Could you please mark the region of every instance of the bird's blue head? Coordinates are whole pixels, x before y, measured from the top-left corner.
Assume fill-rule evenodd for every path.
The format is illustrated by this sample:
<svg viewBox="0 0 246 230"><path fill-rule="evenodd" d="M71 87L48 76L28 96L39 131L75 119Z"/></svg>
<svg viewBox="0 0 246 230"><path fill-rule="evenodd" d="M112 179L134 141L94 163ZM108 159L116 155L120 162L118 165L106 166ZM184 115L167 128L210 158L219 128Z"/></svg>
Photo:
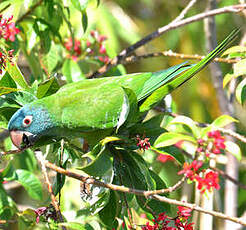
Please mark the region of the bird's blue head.
<svg viewBox="0 0 246 230"><path fill-rule="evenodd" d="M11 139L13 143L16 147L20 149L34 144L40 137L44 135L53 127L51 119L49 114L47 110L43 107L36 104L35 105L31 104L26 104L26 105L17 111L12 117L9 122L8 127L8 131L9 129Z"/></svg>

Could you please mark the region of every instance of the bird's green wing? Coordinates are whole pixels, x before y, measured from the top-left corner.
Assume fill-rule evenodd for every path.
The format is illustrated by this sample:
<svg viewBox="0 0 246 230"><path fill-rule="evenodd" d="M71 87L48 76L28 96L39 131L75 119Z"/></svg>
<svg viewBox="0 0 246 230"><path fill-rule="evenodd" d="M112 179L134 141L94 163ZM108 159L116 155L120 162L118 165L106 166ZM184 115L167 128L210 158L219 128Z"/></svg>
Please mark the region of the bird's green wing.
<svg viewBox="0 0 246 230"><path fill-rule="evenodd" d="M48 111L51 116L53 121L57 127L67 129L72 131L87 132L100 129L104 129L116 127L120 119L120 117L127 113L127 101L128 99L123 88L115 83L108 83L100 84L96 86L92 85L79 89L74 90L71 88L60 92L48 97L41 99L34 103L38 105L43 105Z"/></svg>
<svg viewBox="0 0 246 230"><path fill-rule="evenodd" d="M235 29L237 30L232 31L219 45L204 58L199 62L191 68L189 69L184 73L173 79L172 79L168 82L152 93L143 103L140 108L140 112L144 112L149 110L150 109L159 102L162 98L181 85L192 77L198 72L204 68L210 62L217 56L224 51L227 46L233 41L239 32L239 29Z"/></svg>

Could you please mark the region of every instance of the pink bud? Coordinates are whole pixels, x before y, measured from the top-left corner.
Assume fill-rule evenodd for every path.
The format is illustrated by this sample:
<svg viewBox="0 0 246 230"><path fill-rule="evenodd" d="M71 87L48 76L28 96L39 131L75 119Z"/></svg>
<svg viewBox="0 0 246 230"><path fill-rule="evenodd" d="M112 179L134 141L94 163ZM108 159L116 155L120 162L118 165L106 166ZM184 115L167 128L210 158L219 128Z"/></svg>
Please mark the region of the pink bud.
<svg viewBox="0 0 246 230"><path fill-rule="evenodd" d="M106 53L106 49L104 45L100 45L99 53L103 54Z"/></svg>

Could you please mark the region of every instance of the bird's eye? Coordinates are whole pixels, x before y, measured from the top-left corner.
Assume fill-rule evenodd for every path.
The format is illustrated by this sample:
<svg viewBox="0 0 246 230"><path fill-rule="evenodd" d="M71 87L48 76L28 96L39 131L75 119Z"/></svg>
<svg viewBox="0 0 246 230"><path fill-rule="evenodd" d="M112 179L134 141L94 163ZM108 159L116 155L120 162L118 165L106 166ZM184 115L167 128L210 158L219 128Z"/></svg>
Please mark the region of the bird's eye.
<svg viewBox="0 0 246 230"><path fill-rule="evenodd" d="M32 116L26 116L23 120L23 125L24 127L28 127L32 122Z"/></svg>

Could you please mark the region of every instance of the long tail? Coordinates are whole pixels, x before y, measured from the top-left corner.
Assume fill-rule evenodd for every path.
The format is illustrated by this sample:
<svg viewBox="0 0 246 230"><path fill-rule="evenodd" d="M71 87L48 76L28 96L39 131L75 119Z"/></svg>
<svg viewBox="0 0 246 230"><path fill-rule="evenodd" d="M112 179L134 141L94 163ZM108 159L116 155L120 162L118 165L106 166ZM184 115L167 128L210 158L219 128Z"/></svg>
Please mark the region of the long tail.
<svg viewBox="0 0 246 230"><path fill-rule="evenodd" d="M170 93L170 92L184 83L192 77L201 70L207 65L216 57L225 50L228 45L235 39L238 34L240 30L241 29L235 29L212 51L199 62L196 64L191 68L190 68L184 73L175 78L173 78L168 82L156 90L148 97L146 99L141 105L140 108L140 112L144 112L150 109L155 105L165 96Z"/></svg>

